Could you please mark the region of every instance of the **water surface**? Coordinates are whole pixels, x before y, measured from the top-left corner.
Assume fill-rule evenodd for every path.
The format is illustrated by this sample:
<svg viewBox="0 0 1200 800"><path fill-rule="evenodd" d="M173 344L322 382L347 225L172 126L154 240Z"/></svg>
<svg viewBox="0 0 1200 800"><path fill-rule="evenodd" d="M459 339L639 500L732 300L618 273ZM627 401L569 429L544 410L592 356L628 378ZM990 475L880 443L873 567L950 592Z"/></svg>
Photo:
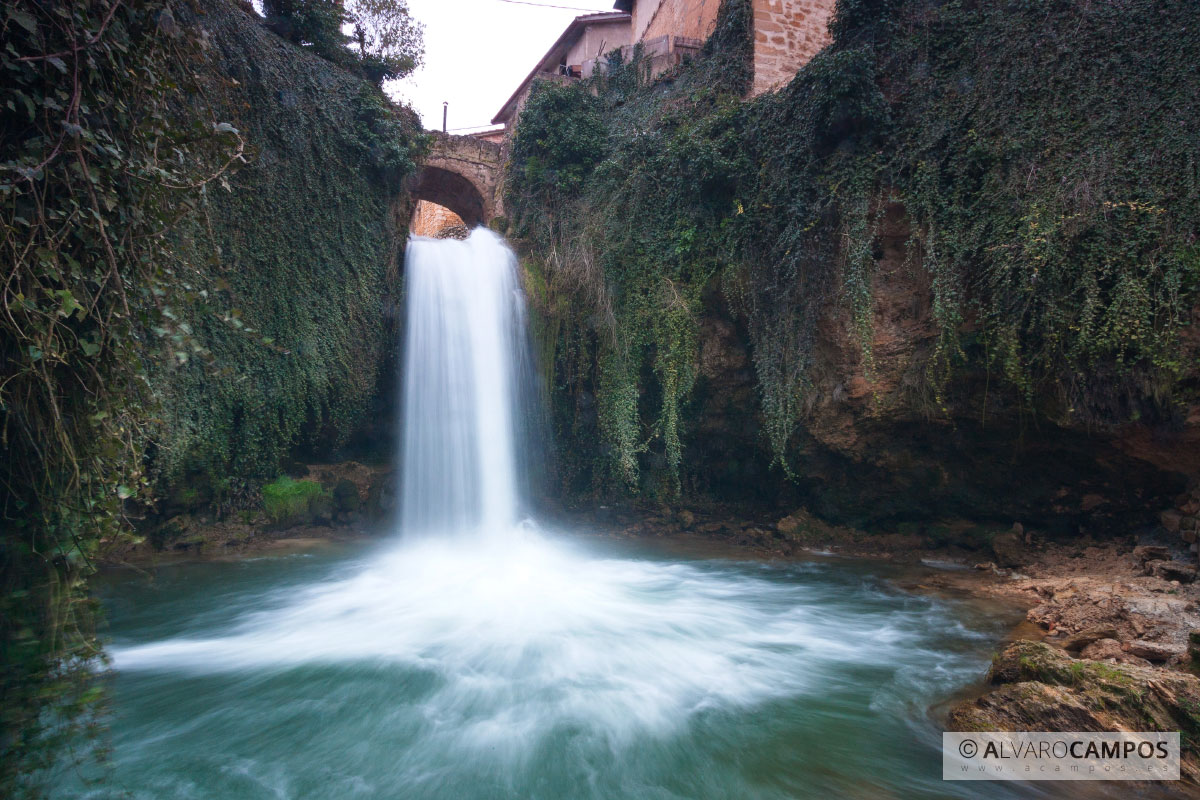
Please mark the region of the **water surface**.
<svg viewBox="0 0 1200 800"><path fill-rule="evenodd" d="M367 551L171 566L154 578L114 576L101 586L111 625L115 699L113 786L137 798L716 798L1017 796L1013 785L945 784L940 780L939 723L929 709L977 680L1013 620L991 616L971 604L901 592L880 566L830 559L790 564L685 559L565 541L525 528L500 544L464 548L457 541L378 546Z"/></svg>

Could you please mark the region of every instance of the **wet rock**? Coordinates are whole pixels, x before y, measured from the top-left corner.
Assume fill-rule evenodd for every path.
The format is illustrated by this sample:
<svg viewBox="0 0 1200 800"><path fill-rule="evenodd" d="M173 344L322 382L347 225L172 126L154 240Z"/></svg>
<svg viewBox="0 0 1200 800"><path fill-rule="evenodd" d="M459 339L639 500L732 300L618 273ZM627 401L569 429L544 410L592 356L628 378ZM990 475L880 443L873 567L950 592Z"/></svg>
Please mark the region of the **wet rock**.
<svg viewBox="0 0 1200 800"><path fill-rule="evenodd" d="M1179 531L1181 522L1183 517L1182 513L1173 509L1164 511L1160 513L1160 522L1167 531L1173 533Z"/></svg>
<svg viewBox="0 0 1200 800"><path fill-rule="evenodd" d="M1040 642L1018 641L1009 645L995 658L986 678L993 688L981 697L958 704L949 714L947 731L1181 731L1186 743L1200 735L1200 717L1192 712L1200 706L1200 678L1178 671L1128 664L1113 664L1102 661L1072 659L1068 654ZM1200 776L1200 766L1195 748L1185 746L1181 768L1184 779L1194 784Z"/></svg>
<svg viewBox="0 0 1200 800"><path fill-rule="evenodd" d="M1184 645L1164 642L1154 642L1143 640L1134 640L1124 644L1123 648L1127 653L1152 662L1165 662L1183 655L1187 649Z"/></svg>
<svg viewBox="0 0 1200 800"><path fill-rule="evenodd" d="M776 524L776 530L785 535L789 536L793 536L800 532L803 526L803 522L800 516L793 514L780 519Z"/></svg>
<svg viewBox="0 0 1200 800"><path fill-rule="evenodd" d="M1151 575L1169 581L1178 581L1182 583L1192 583L1196 578L1197 571L1195 567L1178 561L1154 560L1146 563L1144 567L1147 575Z"/></svg>
<svg viewBox="0 0 1200 800"><path fill-rule="evenodd" d="M696 520L695 514L688 510L680 510L677 516L680 526L685 530L692 528L695 524Z"/></svg>
<svg viewBox="0 0 1200 800"><path fill-rule="evenodd" d="M372 518L377 519L387 516L393 509L395 505L395 476L391 473L384 473L375 477L368 488L366 504L364 510L365 514Z"/></svg>
<svg viewBox="0 0 1200 800"><path fill-rule="evenodd" d="M995 562L999 567L1008 568L1020 566L1027 560L1027 556L1023 533L1018 533L1015 529L995 535L991 543L991 546Z"/></svg>
<svg viewBox="0 0 1200 800"><path fill-rule="evenodd" d="M1078 651L1098 641L1107 639L1116 640L1119 634L1115 627L1108 625L1102 625L1088 628L1079 632L1072 634L1052 643L1065 650L1071 652Z"/></svg>

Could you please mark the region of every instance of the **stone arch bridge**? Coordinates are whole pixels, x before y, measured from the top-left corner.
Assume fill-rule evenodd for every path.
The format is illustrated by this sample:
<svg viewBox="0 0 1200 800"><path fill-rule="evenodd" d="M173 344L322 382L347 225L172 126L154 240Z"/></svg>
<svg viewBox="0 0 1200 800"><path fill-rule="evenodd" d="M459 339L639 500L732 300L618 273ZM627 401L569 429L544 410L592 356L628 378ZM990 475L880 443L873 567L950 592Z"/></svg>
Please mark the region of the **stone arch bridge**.
<svg viewBox="0 0 1200 800"><path fill-rule="evenodd" d="M425 200L445 207L456 213L470 227L481 224L485 225L503 214L500 186L502 173L502 157L500 144L468 136L447 135L439 132L433 134L433 143L409 189L413 199Z"/></svg>

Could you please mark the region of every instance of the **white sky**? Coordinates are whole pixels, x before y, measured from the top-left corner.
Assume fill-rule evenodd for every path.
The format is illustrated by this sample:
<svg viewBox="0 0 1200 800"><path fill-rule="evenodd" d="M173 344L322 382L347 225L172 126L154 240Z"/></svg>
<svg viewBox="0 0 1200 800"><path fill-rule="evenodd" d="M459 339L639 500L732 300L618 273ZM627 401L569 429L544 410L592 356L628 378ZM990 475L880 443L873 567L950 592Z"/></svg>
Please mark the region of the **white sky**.
<svg viewBox="0 0 1200 800"><path fill-rule="evenodd" d="M426 128L441 130L443 101L449 101L448 128L487 127L495 114L575 16L596 11L612 11L613 0L526 0L544 7L493 0L407 0L411 14L425 26L425 66L404 80L388 84L385 88L396 99L406 101L420 114ZM555 9L549 5L576 7L583 10Z"/></svg>

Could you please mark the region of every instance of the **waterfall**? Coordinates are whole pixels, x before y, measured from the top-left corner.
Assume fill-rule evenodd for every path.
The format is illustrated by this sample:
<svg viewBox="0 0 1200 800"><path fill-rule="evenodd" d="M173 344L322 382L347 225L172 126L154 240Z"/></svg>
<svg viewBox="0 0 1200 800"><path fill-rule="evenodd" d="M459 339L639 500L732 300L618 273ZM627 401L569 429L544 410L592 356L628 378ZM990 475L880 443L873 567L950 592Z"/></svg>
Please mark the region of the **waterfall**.
<svg viewBox="0 0 1200 800"><path fill-rule="evenodd" d="M411 240L407 260L407 322L403 364L400 533L349 555L201 565L164 575L119 608L125 621L110 650L119 680L118 775L133 797L298 797L334 800L351 797L462 798L798 797L945 794L940 781L908 791L861 782L861 774L901 775L916 752L932 766L940 740L925 710L978 675L997 636L968 629L936 598L902 596L881 582L833 562L770 565L647 553L640 546L523 524L522 475L546 453L523 443L533 382L513 254L495 234L479 229L465 241ZM923 743L884 763L878 755L917 734ZM764 784L765 768L782 776Z"/></svg>
<svg viewBox="0 0 1200 800"><path fill-rule="evenodd" d="M403 381L400 531L407 534L510 530L517 523L522 504L519 489L518 444L521 438L521 419L532 376L515 256L498 235L479 227L465 241L412 238L406 254L406 338L402 368Z"/></svg>

